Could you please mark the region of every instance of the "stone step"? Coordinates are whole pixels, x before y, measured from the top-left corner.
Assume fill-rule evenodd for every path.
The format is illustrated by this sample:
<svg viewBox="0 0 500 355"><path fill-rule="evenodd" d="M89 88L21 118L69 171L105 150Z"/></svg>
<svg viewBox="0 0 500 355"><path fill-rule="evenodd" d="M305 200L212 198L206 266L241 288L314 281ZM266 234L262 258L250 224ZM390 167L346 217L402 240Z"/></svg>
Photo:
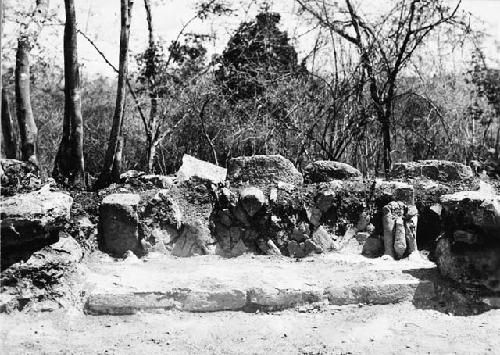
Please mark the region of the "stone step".
<svg viewBox="0 0 500 355"><path fill-rule="evenodd" d="M409 282L405 280L395 281L376 285L357 285L331 286L324 290L276 289L249 288L245 290L234 289L222 290L205 290L173 289L169 291L124 293L125 294L93 294L89 296L85 304L85 313L93 315L128 315L140 312L150 312L166 310L175 310L198 313L224 311L244 311L248 312L263 311L278 311L297 307L303 305L321 302L334 305L369 304L385 305L408 301L421 301L435 297L434 284L431 280Z"/></svg>
<svg viewBox="0 0 500 355"><path fill-rule="evenodd" d="M132 263L111 261L89 264L89 273L86 294L85 313L95 315L123 315L141 312L155 312L167 310L174 310L190 312L245 311L249 312L283 310L310 304L348 305L353 304L389 304L408 301L424 302L435 297L434 279L438 276L434 265L428 262L414 263L407 261L383 261L379 259L371 260L356 256L334 254L319 258L312 258L297 262L286 258L246 256L230 259L224 259L216 257L168 258Z"/></svg>

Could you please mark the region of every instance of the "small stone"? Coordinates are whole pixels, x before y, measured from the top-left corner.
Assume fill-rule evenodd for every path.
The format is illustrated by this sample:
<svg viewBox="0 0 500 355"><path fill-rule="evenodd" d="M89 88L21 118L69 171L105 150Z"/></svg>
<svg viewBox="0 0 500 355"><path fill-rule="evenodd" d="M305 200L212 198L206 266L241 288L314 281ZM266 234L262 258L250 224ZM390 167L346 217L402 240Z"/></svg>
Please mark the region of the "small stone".
<svg viewBox="0 0 500 355"><path fill-rule="evenodd" d="M308 224L304 222L300 222L294 229L290 238L298 242L302 242L307 238L309 237L309 228Z"/></svg>
<svg viewBox="0 0 500 355"><path fill-rule="evenodd" d="M350 179L361 180L362 176L361 172L357 169L347 164L339 162L333 161L317 161L306 166L304 170L304 178L307 183L313 183L328 182L334 180L339 180Z"/></svg>
<svg viewBox="0 0 500 355"><path fill-rule="evenodd" d="M249 216L253 217L267 202L265 197L263 191L255 187L244 188L240 193L240 200L243 207L246 211Z"/></svg>
<svg viewBox="0 0 500 355"><path fill-rule="evenodd" d="M319 195L317 201L317 206L318 208L323 214L327 212L335 203L336 196L335 192L330 190L325 190L327 191L322 191Z"/></svg>
<svg viewBox="0 0 500 355"><path fill-rule="evenodd" d="M288 242L288 246L287 246L290 257L301 258L305 257L305 255L304 248L299 245L299 243L293 240Z"/></svg>
<svg viewBox="0 0 500 355"><path fill-rule="evenodd" d="M371 237L365 241L365 242L363 246L362 253L363 255L368 257L375 258L381 256L383 253L383 242L379 238Z"/></svg>
<svg viewBox="0 0 500 355"><path fill-rule="evenodd" d="M306 212L307 217L310 223L314 226L319 226L321 220L322 214L321 210L320 209L309 206L304 205L304 208Z"/></svg>
<svg viewBox="0 0 500 355"><path fill-rule="evenodd" d="M317 247L316 252L318 253L322 253L327 252L334 249L334 246L332 237L326 230L323 226L319 226L314 232L312 238L313 241Z"/></svg>

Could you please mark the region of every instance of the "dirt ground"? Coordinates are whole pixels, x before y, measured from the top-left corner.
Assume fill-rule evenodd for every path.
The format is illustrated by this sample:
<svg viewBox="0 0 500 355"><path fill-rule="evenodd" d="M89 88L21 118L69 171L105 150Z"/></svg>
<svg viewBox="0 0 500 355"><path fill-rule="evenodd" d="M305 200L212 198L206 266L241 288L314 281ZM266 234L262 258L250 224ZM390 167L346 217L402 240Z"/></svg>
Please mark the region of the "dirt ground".
<svg viewBox="0 0 500 355"><path fill-rule="evenodd" d="M500 349L500 310L491 310L481 314L465 317L449 315L443 311L431 309L418 309L409 302L396 305L374 306L331 306L318 311L310 310L304 313L294 310L268 314L262 313L224 312L198 314L175 312L156 314L143 313L130 316L85 316L80 314L48 313L0 315L2 354L235 354L463 354L496 354Z"/></svg>

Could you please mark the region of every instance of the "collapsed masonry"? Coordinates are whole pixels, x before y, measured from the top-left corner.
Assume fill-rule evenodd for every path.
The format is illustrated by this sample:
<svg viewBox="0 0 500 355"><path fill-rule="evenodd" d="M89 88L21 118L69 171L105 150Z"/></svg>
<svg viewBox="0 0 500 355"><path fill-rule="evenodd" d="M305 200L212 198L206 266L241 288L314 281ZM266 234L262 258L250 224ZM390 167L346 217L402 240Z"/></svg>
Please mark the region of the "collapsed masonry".
<svg viewBox="0 0 500 355"><path fill-rule="evenodd" d="M47 283L57 284L57 278L65 277L65 272L54 273L54 264L71 265L81 260L84 248L97 238L99 248L118 258L132 252L140 257L152 253L168 254L180 257L210 254L232 257L247 253L288 256L298 258L329 252L354 253L372 257L396 258L420 258L417 247L430 250L442 274L458 282L486 287L494 291L500 291L500 196L494 191L480 190L480 182L469 167L457 163L435 160L396 164L392 172L392 180L364 180L358 170L346 164L329 161L318 161L307 166L302 175L284 156L273 155L235 158L231 160L227 170L189 156L184 156L183 165L175 177L152 175L132 171L122 174L122 182L91 196L100 206L87 215L82 215L69 195L47 185L41 191L34 171L19 161L2 160L2 180L8 182L1 204L2 252L2 284L13 278L12 273L43 273ZM7 268L19 260L25 260L16 268Z"/></svg>

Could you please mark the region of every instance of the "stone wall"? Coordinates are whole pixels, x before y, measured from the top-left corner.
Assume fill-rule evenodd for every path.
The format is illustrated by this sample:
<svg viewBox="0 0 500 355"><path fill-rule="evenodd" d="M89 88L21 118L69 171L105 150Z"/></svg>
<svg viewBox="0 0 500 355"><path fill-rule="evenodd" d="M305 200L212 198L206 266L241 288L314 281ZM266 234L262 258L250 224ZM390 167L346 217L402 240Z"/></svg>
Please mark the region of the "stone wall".
<svg viewBox="0 0 500 355"><path fill-rule="evenodd" d="M427 241L422 235L430 230L434 233L429 239L436 240L441 230L439 199L442 194L476 187L477 181L462 164L439 161L427 161L400 166L396 165L392 181L378 180L363 180L359 171L349 165L336 162L322 161L308 165L303 178L290 161L279 155L234 158L229 162L226 181L220 179L227 174L219 168L191 157L184 159L181 176L145 179L145 175L131 172L124 174L124 183L119 193L135 194L137 216L122 223L132 223L132 238L136 246L133 250L139 256L151 252L156 252L184 256L207 254L217 254L229 257L245 253L276 254L300 258L312 254L333 251L351 253L362 253L371 258L384 254L384 207L393 202L399 202L403 211L401 217L405 236L418 223L409 221L419 210L420 216L416 233L419 244ZM386 253L399 258L407 257L412 250L404 239L400 247L385 248ZM106 246L106 232L102 232L102 250L114 250ZM108 224L109 217L101 210L101 223ZM114 201L125 203L128 199L115 196ZM112 253L119 256L124 251L116 249ZM392 229L385 235L396 233Z"/></svg>

